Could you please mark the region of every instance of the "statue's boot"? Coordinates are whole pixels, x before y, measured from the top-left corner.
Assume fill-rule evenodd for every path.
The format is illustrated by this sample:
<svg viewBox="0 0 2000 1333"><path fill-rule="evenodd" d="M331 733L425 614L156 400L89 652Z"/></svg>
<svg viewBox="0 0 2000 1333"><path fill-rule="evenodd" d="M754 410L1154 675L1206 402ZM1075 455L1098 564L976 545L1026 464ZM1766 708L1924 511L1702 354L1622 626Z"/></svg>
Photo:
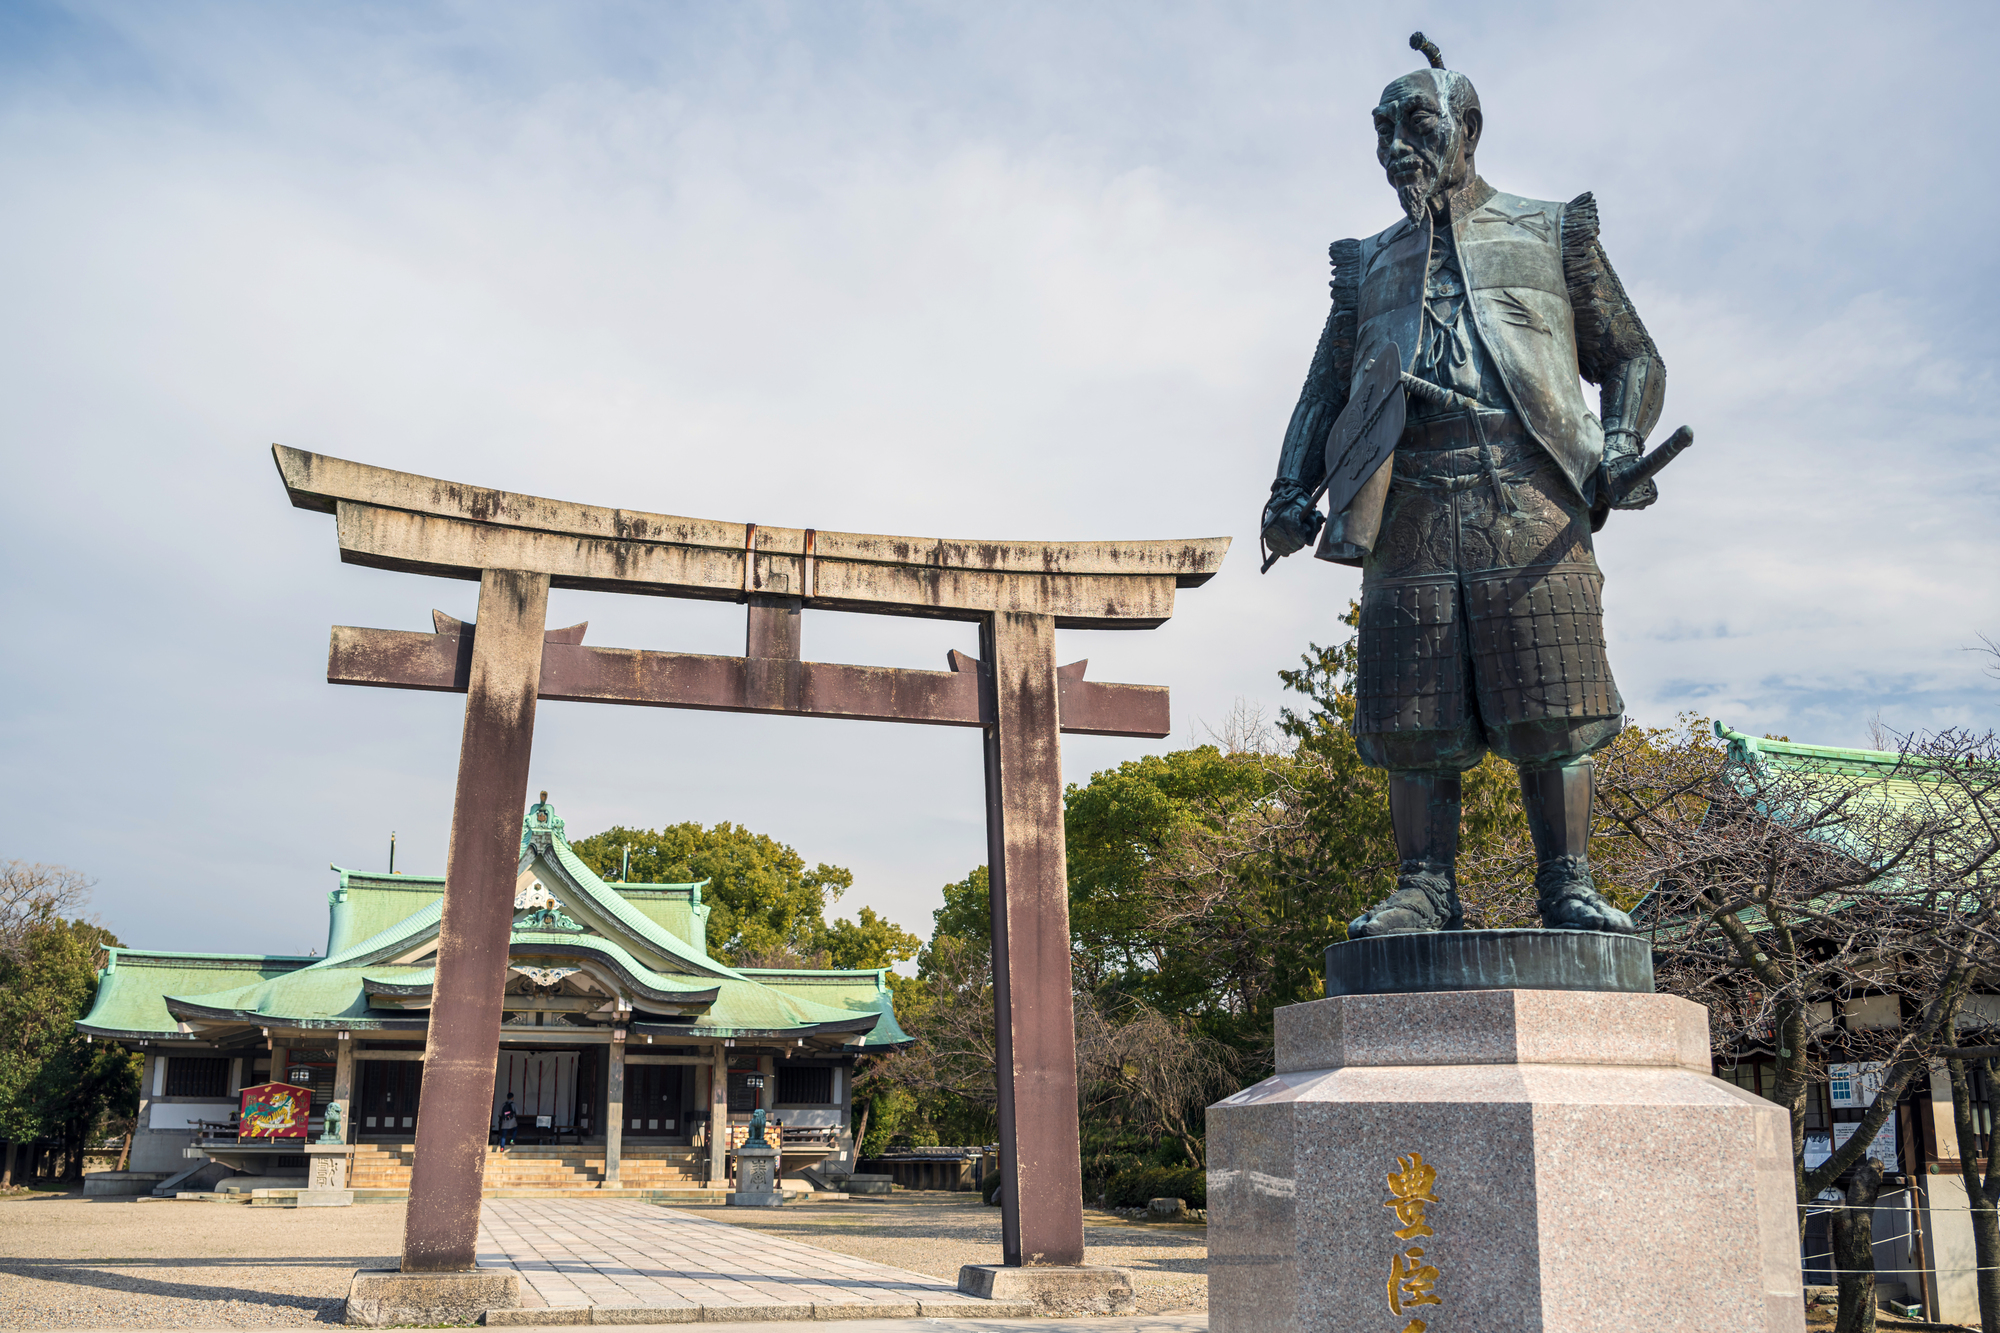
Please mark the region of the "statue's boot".
<svg viewBox="0 0 2000 1333"><path fill-rule="evenodd" d="M1526 813L1537 856L1536 892L1538 909L1544 928L1635 933L1634 922L1596 891L1587 856L1594 786L1594 763L1587 757L1563 765L1521 770L1520 777Z"/></svg>
<svg viewBox="0 0 2000 1333"><path fill-rule="evenodd" d="M1350 923L1349 938L1463 929L1463 914L1455 881L1461 807L1461 783L1459 775L1391 774L1390 807L1399 858L1397 887L1388 898Z"/></svg>

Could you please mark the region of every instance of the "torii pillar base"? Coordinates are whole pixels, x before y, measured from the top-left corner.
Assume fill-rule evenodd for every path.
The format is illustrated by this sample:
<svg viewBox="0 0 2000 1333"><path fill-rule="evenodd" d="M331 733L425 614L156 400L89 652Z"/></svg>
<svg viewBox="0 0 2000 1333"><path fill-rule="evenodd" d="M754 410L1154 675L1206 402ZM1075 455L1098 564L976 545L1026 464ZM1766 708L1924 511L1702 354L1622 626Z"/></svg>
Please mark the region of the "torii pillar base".
<svg viewBox="0 0 2000 1333"><path fill-rule="evenodd" d="M1082 1265L962 1265L958 1281L959 1291L984 1299L1031 1307L1036 1315L1063 1318L1102 1314L1118 1315L1138 1313L1129 1270L1118 1268Z"/></svg>
<svg viewBox="0 0 2000 1333"><path fill-rule="evenodd" d="M477 1325L489 1310L517 1308L521 1302L521 1275L513 1269L475 1268L458 1272L409 1273L397 1270L360 1270L355 1273L346 1304L346 1324L377 1327L431 1327Z"/></svg>

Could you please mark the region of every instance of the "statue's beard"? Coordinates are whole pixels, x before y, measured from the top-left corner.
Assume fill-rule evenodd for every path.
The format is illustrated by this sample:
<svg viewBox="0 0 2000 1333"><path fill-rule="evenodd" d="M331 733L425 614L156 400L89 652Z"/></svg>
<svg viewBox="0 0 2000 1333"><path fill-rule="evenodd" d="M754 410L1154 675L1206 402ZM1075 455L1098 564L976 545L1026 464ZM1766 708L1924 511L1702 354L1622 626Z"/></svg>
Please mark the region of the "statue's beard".
<svg viewBox="0 0 2000 1333"><path fill-rule="evenodd" d="M1418 159L1406 159L1393 164L1398 169L1390 173L1389 180L1406 215L1414 225L1423 225L1432 202L1440 191L1441 176L1430 163Z"/></svg>

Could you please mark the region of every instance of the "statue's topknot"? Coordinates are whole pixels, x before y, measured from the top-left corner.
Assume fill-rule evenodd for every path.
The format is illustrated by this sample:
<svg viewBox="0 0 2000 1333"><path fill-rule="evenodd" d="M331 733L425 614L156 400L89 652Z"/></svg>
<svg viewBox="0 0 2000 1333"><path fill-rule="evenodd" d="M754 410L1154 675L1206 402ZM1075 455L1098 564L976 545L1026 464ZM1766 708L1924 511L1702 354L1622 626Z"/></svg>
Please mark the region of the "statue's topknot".
<svg viewBox="0 0 2000 1333"><path fill-rule="evenodd" d="M1409 47L1424 54L1431 68L1440 70L1445 68L1440 49L1433 43L1427 40L1422 32L1413 32L1409 39Z"/></svg>

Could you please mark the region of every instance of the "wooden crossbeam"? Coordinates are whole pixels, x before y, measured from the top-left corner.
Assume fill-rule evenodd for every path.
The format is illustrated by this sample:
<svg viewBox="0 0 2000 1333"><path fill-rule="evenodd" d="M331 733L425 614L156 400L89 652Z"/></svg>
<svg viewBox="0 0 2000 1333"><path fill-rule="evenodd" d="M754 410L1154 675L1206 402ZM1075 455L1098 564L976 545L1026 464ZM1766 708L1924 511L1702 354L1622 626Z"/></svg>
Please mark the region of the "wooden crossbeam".
<svg viewBox="0 0 2000 1333"><path fill-rule="evenodd" d="M545 640L538 693L539 699L972 727L993 725L993 704L975 659L957 653L954 671L935 671L599 647ZM461 693L468 687L474 635L464 630L430 633L337 626L332 630L327 675L328 683ZM1058 672L1058 709L1063 733L1158 738L1171 734L1168 688L1086 681L1079 662ZM755 690L759 673L780 678L778 689Z"/></svg>

